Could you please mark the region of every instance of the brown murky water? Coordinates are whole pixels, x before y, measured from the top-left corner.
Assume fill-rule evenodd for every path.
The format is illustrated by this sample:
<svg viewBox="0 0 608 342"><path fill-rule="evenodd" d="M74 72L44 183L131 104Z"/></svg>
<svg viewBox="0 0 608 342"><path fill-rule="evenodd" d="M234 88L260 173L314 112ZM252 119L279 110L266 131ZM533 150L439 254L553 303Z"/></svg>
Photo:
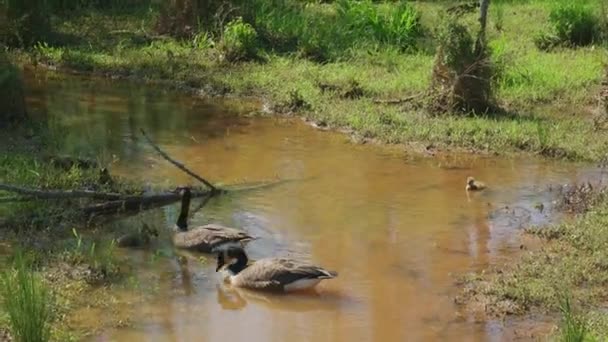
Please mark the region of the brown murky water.
<svg viewBox="0 0 608 342"><path fill-rule="evenodd" d="M471 341L496 341L514 338L501 322L478 323L461 312L454 302L457 275L503 263L519 251L521 224L545 224L550 207L547 185L564 183L593 176L597 171L575 165L544 162L532 159L501 159L466 156L438 159L410 157L401 148L351 144L344 135L313 130L299 121L276 118L250 118L234 114L248 109L231 104L211 103L133 84L75 78L30 78L30 105L48 118L49 124L60 133L62 150L73 154L104 155L113 161L112 172L161 184L188 184L192 180L162 160L143 141L137 131L144 127L166 151L212 181L226 184L280 178L301 179L267 189L214 200L194 216L192 224L215 222L236 226L262 238L248 246L252 257L286 256L305 258L341 273L337 279L321 283L316 295L269 295L232 289L220 284L212 263L190 262L183 268L172 258L152 258L158 251L126 252L135 268L141 291L149 290L146 300L133 310L131 327L110 329L94 337L94 341L424 341L436 340ZM131 221L134 226L143 219L164 229L175 221L177 208L175 204ZM473 175L491 185L488 191L468 196L464 190L466 176ZM112 312L83 312L83 320L96 320ZM533 206L543 201L546 212L540 213ZM167 249L167 242L161 242L157 249Z"/></svg>

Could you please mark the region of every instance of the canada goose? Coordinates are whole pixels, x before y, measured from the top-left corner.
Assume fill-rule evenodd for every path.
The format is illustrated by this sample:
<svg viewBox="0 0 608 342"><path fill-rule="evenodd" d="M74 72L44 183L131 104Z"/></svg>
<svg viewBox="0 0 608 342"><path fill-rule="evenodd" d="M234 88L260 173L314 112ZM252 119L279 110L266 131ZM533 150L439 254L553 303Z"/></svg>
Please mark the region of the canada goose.
<svg viewBox="0 0 608 342"><path fill-rule="evenodd" d="M467 179L467 183L466 188L467 191L477 191L482 190L486 188L486 185L483 183L475 180L474 178L469 176Z"/></svg>
<svg viewBox="0 0 608 342"><path fill-rule="evenodd" d="M301 262L296 260L283 258L266 258L250 263L245 251L240 247L230 247L218 252L216 273L225 268L231 273L226 280L232 285L238 287L260 290L281 291L288 292L313 288L321 281L325 279L331 279L337 277L337 272L326 270L318 266Z"/></svg>
<svg viewBox="0 0 608 342"><path fill-rule="evenodd" d="M151 228L150 226L145 223L143 223L142 227L138 231L134 233L129 233L122 236L117 239L117 245L120 247L125 247L136 248L148 246L151 241L151 237L158 237L158 232L155 228Z"/></svg>
<svg viewBox="0 0 608 342"><path fill-rule="evenodd" d="M223 226L218 224L209 224L188 230L188 226L187 222L191 195L191 190L187 187L179 188L182 198L180 215L174 228L173 243L178 248L194 250L204 253L210 253L215 250L219 250L231 246L243 246L255 238L240 230Z"/></svg>

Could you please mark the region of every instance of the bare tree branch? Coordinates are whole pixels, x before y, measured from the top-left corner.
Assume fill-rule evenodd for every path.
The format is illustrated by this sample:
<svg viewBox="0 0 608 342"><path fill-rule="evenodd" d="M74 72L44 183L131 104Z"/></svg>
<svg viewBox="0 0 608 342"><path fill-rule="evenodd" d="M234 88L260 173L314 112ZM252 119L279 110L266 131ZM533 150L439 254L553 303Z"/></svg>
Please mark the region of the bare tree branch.
<svg viewBox="0 0 608 342"><path fill-rule="evenodd" d="M198 180L204 184L211 189L212 193L218 192L219 190L209 182L200 176L185 167L185 165L171 158L168 154L163 151L155 144L153 142L147 135L143 129L140 130L147 141L163 158L171 163L184 172Z"/></svg>

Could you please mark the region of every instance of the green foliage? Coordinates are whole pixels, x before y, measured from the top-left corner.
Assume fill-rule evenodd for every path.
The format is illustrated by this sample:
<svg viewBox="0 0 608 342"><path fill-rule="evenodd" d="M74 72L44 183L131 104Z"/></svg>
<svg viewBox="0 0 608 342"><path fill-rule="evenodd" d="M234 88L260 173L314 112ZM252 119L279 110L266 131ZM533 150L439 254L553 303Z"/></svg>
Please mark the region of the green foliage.
<svg viewBox="0 0 608 342"><path fill-rule="evenodd" d="M554 28L557 35L562 41L569 42L574 45L587 45L593 42L593 40L597 33L599 21L595 15L591 7L580 2L571 1L566 3L560 3L550 12L549 19Z"/></svg>
<svg viewBox="0 0 608 342"><path fill-rule="evenodd" d="M257 33L253 27L248 23L244 23L241 17L240 17L230 22L229 22L224 30L221 43L220 48L224 54L225 59L231 62L247 60L257 57Z"/></svg>
<svg viewBox="0 0 608 342"><path fill-rule="evenodd" d="M0 0L0 45L2 43L13 46L29 46L41 41L43 41L49 37L50 29L50 11L46 0Z"/></svg>
<svg viewBox="0 0 608 342"><path fill-rule="evenodd" d="M49 340L50 336L51 303L52 299L48 289L39 277L34 274L24 256L19 251L15 258L13 268L2 272L0 279L1 286L0 291L2 297L4 309L8 314L11 332L14 339L19 342L44 342Z"/></svg>
<svg viewBox="0 0 608 342"><path fill-rule="evenodd" d="M536 39L536 44L538 48L545 50L557 45L562 44L570 46L585 46L599 40L603 37L602 31L606 29L602 24L600 17L596 14L597 10L592 4L577 1L558 1L553 7L549 14L549 20L552 30L548 33L541 33Z"/></svg>
<svg viewBox="0 0 608 342"><path fill-rule="evenodd" d="M458 112L471 113L483 113L496 109L493 98L492 81L497 76L490 58L490 49L482 39L476 42L466 26L460 23L456 17L448 16L440 26L437 33L438 47L433 71L431 88L433 97L429 102L431 112L447 113Z"/></svg>
<svg viewBox="0 0 608 342"><path fill-rule="evenodd" d="M336 29L345 30L344 34L346 39L365 39L388 45L395 46L403 50L412 49L416 40L421 34L420 16L416 10L407 2L403 2L392 8L386 13L381 13L378 7L370 0L339 0L335 3L337 15L337 22Z"/></svg>
<svg viewBox="0 0 608 342"><path fill-rule="evenodd" d="M454 18L449 17L445 20L443 25L440 26L436 36L438 42L440 53L438 54L439 62L447 67L457 74L461 74L476 60L477 56L474 51L474 41L473 37L466 26L460 23Z"/></svg>
<svg viewBox="0 0 608 342"><path fill-rule="evenodd" d="M375 50L382 47L394 47L403 52L415 49L417 40L422 34L422 27L420 23L420 16L413 6L405 2L394 6L382 7L369 0L340 0L330 5L332 9L294 1L265 1L255 0L248 4L245 19L252 23L268 47L281 52L299 51L301 56L320 62L324 62L352 56L354 51L365 49Z"/></svg>

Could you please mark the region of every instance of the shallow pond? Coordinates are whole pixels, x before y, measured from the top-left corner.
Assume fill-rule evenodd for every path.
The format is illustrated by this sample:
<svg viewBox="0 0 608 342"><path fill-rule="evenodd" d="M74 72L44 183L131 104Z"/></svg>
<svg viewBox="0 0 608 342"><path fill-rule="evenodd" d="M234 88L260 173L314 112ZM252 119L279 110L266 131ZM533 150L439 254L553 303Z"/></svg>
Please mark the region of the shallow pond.
<svg viewBox="0 0 608 342"><path fill-rule="evenodd" d="M130 326L109 329L94 337L93 341L312 341L405 341L422 340L495 341L514 338L513 332L501 322L477 322L454 305L458 275L505 263L520 251L522 225L547 223L551 212L549 184L561 184L597 176L597 170L579 165L554 163L528 158L504 159L475 156L424 158L407 154L402 148L352 144L346 135L314 130L296 119L247 117L253 106L232 101L211 102L126 82L47 75L28 75L28 104L36 113L47 117L47 122L56 133L61 151L84 156L102 155L112 161L111 170L115 174L165 185L196 183L163 160L143 141L138 128L143 128L172 156L214 182L225 184L274 179L298 179L275 187L214 200L193 216L191 225L215 222L238 227L262 238L248 245L252 258L281 255L308 259L340 273L337 279L321 283L316 295L267 295L231 289L221 284L212 263L191 261L181 267L173 257L151 261L156 252L125 252L136 271L134 277L140 281L140 291L151 290L146 300L132 309ZM177 205L169 206L130 221L146 220L165 231L159 249L167 248L168 227L176 219ZM464 190L466 176L473 175L491 185L487 191L468 195ZM112 312L94 311L81 313L83 321L95 321ZM534 207L539 202L546 206L542 213Z"/></svg>

